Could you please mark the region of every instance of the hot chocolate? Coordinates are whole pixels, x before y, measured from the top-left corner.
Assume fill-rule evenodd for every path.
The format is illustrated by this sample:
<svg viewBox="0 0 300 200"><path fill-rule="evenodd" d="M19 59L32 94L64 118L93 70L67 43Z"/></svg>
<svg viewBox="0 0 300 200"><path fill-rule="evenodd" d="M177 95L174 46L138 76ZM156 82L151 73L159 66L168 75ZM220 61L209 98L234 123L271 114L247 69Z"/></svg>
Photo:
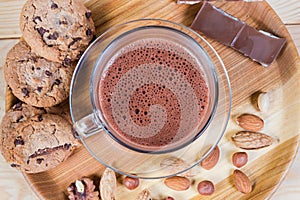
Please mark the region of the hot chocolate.
<svg viewBox="0 0 300 200"><path fill-rule="evenodd" d="M99 106L106 122L110 127L115 137L119 139L124 143L137 145L141 149L144 147L152 147L156 148L184 141L195 136L203 126L203 118L207 111L209 100L209 90L203 73L199 66L200 65L192 55L183 47L170 41L163 39L152 39L141 39L122 48L109 62L105 68L105 72L101 79L98 89L100 101Z"/></svg>

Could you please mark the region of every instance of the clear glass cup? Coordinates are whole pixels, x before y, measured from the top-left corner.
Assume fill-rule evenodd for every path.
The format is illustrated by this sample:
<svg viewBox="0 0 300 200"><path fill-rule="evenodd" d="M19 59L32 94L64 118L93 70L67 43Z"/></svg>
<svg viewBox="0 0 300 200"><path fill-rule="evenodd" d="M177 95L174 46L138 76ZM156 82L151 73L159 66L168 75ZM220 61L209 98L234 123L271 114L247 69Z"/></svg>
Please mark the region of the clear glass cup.
<svg viewBox="0 0 300 200"><path fill-rule="evenodd" d="M96 39L85 52L79 62L75 71L71 85L70 100L70 106L71 114L77 136L89 151L98 161L120 173L141 178L160 178L170 176L181 173L196 165L209 154L221 138L226 128L230 114L231 104L231 91L228 76L223 63L217 53L206 40L192 30L182 25L168 21L156 19L142 19L115 26L111 28ZM161 39L169 41L182 47L194 58L205 78L209 92L209 103L203 118L186 134L187 136L163 146L142 146L123 137L116 133L116 131L106 118L101 107L99 92L101 81L108 69L109 63L114 56L125 47L141 40L147 40L151 39ZM171 170L166 166L161 164L166 160L172 157L179 158L185 162L185 167ZM185 119L189 117L188 113L180 117ZM193 97L189 103L193 105ZM192 118L186 121L193 120Z"/></svg>

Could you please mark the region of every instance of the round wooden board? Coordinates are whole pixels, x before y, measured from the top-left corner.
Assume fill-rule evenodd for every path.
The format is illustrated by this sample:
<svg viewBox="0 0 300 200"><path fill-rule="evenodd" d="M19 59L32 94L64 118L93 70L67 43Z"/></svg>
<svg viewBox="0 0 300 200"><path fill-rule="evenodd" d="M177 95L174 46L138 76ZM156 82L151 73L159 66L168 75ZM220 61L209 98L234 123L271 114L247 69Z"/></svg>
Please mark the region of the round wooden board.
<svg viewBox="0 0 300 200"><path fill-rule="evenodd" d="M179 199L200 199L204 198L219 199L262 199L270 197L280 183L287 171L297 151L299 140L300 126L299 122L300 116L300 63L296 48L289 34L284 25L269 5L265 1L258 3L231 2L214 4L236 17L246 22L253 27L270 32L287 39L287 43L277 60L269 67L265 68L245 57L239 53L208 38L207 39L217 51L223 60L229 74L233 93L233 101L232 116L224 137L219 146L221 150L221 157L217 166L209 172L198 167L200 172L193 178L192 185L189 190L182 192L173 191L164 186L163 180L142 180L140 187L133 191L126 190L120 183L118 186L117 199L134 199L142 189L148 188L155 199L163 199L169 195ZM178 5L172 0L118 0L114 1L106 0L86 0L85 5L92 10L94 20L97 28L97 36L114 25L135 19L144 18L158 18L170 20L189 26L202 4L192 6L184 5ZM234 168L230 161L232 153L239 150L234 146L230 140L231 135L240 130L233 120L235 116L245 112L257 114L265 120L264 132L279 139L280 142L265 149L253 151L246 151L249 155L249 163L241 170L249 175L254 187L253 191L249 194L245 195L237 191L230 176ZM100 178L104 167L92 157L82 146L66 161L54 169L41 173L24 175L30 185L40 199L66 199L66 189L71 182L84 176L93 178L98 188ZM269 111L265 113L256 111L251 104L250 95L259 90L268 92L271 98ZM196 187L199 181L204 179L212 180L216 185L215 193L209 197L197 195ZM7 109L11 107L14 102L14 97L7 90Z"/></svg>

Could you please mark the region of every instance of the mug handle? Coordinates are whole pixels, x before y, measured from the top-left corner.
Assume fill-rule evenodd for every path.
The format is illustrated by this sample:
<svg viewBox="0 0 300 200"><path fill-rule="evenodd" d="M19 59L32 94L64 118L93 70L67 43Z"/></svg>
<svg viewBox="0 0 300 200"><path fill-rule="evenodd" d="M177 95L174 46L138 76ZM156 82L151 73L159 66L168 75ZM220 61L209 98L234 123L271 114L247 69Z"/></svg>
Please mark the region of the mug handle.
<svg viewBox="0 0 300 200"><path fill-rule="evenodd" d="M102 130L102 126L97 117L95 113L92 113L88 115L77 121L73 124L73 129L76 133L76 137L82 138L86 138L93 135L98 132Z"/></svg>

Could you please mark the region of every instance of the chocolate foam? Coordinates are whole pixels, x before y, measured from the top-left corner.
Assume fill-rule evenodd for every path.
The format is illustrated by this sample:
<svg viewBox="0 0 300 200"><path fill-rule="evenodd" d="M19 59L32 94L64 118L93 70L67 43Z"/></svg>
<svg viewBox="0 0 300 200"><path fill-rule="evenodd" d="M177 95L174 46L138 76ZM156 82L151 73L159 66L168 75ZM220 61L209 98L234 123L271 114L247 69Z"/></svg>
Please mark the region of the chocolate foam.
<svg viewBox="0 0 300 200"><path fill-rule="evenodd" d="M203 73L199 68L199 65L186 49L172 42L161 39L143 39L129 45L120 50L110 61L106 67L106 71L100 82L99 91L101 110L106 121L112 128L115 135L138 145L154 147L164 146L181 140L190 136L188 135L198 133L201 122L207 110L209 98L208 99L209 91Z"/></svg>

